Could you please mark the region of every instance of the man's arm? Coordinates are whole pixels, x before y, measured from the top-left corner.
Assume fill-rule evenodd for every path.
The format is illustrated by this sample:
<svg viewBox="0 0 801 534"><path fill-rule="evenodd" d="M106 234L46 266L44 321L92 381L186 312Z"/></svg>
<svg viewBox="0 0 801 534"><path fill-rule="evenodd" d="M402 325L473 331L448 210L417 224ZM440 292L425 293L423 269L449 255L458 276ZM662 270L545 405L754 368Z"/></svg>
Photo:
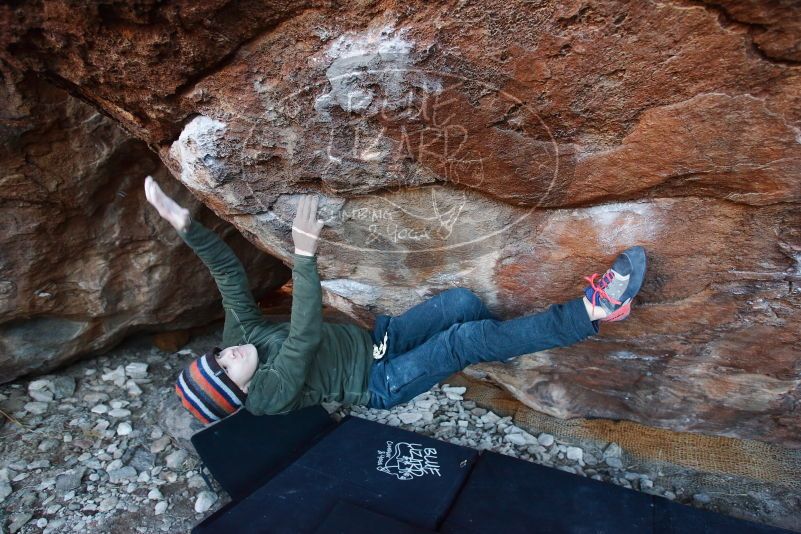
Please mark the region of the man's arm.
<svg viewBox="0 0 801 534"><path fill-rule="evenodd" d="M222 304L225 310L231 312L234 316L234 320L241 325L246 338L254 322L259 322L262 318L262 314L252 295L245 270L240 261L232 250L217 234L190 218L184 230L179 232L180 237L188 244L208 268L222 296Z"/></svg>
<svg viewBox="0 0 801 534"><path fill-rule="evenodd" d="M183 208L164 193L152 177L147 176L144 185L147 200L156 208L160 215L176 229L181 237L195 252L209 269L221 293L223 306L226 311L226 325L225 332L229 331L229 322L237 324L247 342L252 324L262 319L262 315L253 298L243 266L232 250L213 232L192 220L187 209Z"/></svg>
<svg viewBox="0 0 801 534"><path fill-rule="evenodd" d="M258 415L267 414L286 413L300 406L299 394L304 384L309 365L316 356L322 336L322 291L317 266L316 257L295 253L293 272L293 297L289 333L280 350L272 362L261 367L254 376L248 388L248 395L245 406L252 413Z"/></svg>

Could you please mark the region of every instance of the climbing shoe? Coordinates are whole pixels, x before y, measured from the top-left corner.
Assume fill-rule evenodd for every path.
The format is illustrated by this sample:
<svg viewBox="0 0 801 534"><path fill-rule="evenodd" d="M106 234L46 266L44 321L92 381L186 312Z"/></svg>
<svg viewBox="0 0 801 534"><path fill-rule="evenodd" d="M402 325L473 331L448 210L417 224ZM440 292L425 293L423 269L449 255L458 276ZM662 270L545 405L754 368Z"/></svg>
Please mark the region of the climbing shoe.
<svg viewBox="0 0 801 534"><path fill-rule="evenodd" d="M585 278L590 284L584 291L585 296L591 307L591 319L606 322L619 321L625 319L629 314L633 297L637 294L641 287L646 269L646 259L645 250L639 246L634 246L622 252L616 259L611 268L602 275L595 273Z"/></svg>

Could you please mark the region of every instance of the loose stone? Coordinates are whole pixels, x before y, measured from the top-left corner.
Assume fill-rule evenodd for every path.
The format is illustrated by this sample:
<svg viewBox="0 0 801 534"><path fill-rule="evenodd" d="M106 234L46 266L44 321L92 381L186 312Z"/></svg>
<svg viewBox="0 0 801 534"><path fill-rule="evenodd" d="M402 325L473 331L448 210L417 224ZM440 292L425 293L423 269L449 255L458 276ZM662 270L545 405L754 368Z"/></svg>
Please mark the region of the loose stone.
<svg viewBox="0 0 801 534"><path fill-rule="evenodd" d="M411 424L416 422L422 419L422 415L418 412L407 412L399 414L400 421L406 424Z"/></svg>
<svg viewBox="0 0 801 534"><path fill-rule="evenodd" d="M582 461L583 457L583 449L576 447L567 447L566 455L569 460L578 461Z"/></svg>
<svg viewBox="0 0 801 534"><path fill-rule="evenodd" d="M217 499L217 495L211 492L207 491L201 491L196 500L194 508L197 513L204 513L215 503Z"/></svg>
<svg viewBox="0 0 801 534"><path fill-rule="evenodd" d="M125 366L125 373L129 378L136 379L143 379L147 377L148 371L148 364L141 362L134 362Z"/></svg>
<svg viewBox="0 0 801 534"><path fill-rule="evenodd" d="M47 412L48 406L46 402L37 401L33 401L25 404L24 409L28 412L34 415L41 415Z"/></svg>
<svg viewBox="0 0 801 534"><path fill-rule="evenodd" d="M126 466L119 469L114 470L108 473L109 477L109 483L116 484L130 480L135 479L137 475L135 469L129 466Z"/></svg>
<svg viewBox="0 0 801 534"><path fill-rule="evenodd" d="M166 466L171 469L175 469L179 467L183 464L187 457L187 452L182 449L178 449L167 456L165 460Z"/></svg>

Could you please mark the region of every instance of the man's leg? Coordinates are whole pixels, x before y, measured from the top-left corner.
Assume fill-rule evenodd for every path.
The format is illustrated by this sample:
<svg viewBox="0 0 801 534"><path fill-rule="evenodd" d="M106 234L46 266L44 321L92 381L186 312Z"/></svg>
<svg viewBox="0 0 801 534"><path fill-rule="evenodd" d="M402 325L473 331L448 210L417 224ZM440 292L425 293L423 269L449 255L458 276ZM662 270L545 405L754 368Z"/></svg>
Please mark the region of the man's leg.
<svg viewBox="0 0 801 534"><path fill-rule="evenodd" d="M426 341L395 358L374 362L369 376L370 407L387 408L409 400L426 391L433 385L473 363L485 361L503 361L513 357L555 347L570 345L598 332L598 321L620 321L628 316L633 298L639 292L646 269L646 257L643 247L635 246L622 252L603 276L596 273L585 279L591 284L585 290L585 296L560 304L551 305L546 311L506 321L490 318L455 324L432 336Z"/></svg>
<svg viewBox="0 0 801 534"><path fill-rule="evenodd" d="M375 362L370 377L371 407L387 408L407 401L426 391L440 381L474 363L490 361L504 361L514 357L551 348L570 345L597 333L599 329L597 321L590 320L581 297L562 304L551 305L546 311L509 320L485 319L455 324L432 336L425 342L394 358Z"/></svg>
<svg viewBox="0 0 801 534"><path fill-rule="evenodd" d="M381 343L385 331L387 335L387 351L384 358L390 359L408 351L424 342L432 336L455 324L484 319L498 319L473 292L465 288L450 288L418 304L398 316L380 316L376 323L377 330L374 334L374 342Z"/></svg>

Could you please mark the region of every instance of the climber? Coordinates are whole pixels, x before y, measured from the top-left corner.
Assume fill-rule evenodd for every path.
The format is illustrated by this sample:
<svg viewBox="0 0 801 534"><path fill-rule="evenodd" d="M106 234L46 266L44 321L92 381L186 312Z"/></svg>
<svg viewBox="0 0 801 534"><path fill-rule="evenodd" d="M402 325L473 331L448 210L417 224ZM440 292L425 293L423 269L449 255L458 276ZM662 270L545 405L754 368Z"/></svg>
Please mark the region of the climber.
<svg viewBox="0 0 801 534"><path fill-rule="evenodd" d="M549 306L547 311L501 321L467 288L453 288L443 291L397 316L379 314L371 331L354 324L332 324L322 321L322 292L317 268L316 249L323 222L316 219L318 197L301 196L293 224L293 298L289 322L267 322L251 294L244 269L232 250L214 233L191 218L188 211L163 193L151 176L145 179L145 196L209 268L220 291L225 315L222 349L216 347L192 362L179 375L175 389L185 408L206 425L244 408L254 414L280 414L330 400L385 409L408 401L470 364L489 361L506 361L517 356L576 343L599 332L599 322L620 321L629 316L632 300L641 287L646 267L645 249L636 245L622 252L602 276L596 273L588 277L583 296Z"/></svg>

